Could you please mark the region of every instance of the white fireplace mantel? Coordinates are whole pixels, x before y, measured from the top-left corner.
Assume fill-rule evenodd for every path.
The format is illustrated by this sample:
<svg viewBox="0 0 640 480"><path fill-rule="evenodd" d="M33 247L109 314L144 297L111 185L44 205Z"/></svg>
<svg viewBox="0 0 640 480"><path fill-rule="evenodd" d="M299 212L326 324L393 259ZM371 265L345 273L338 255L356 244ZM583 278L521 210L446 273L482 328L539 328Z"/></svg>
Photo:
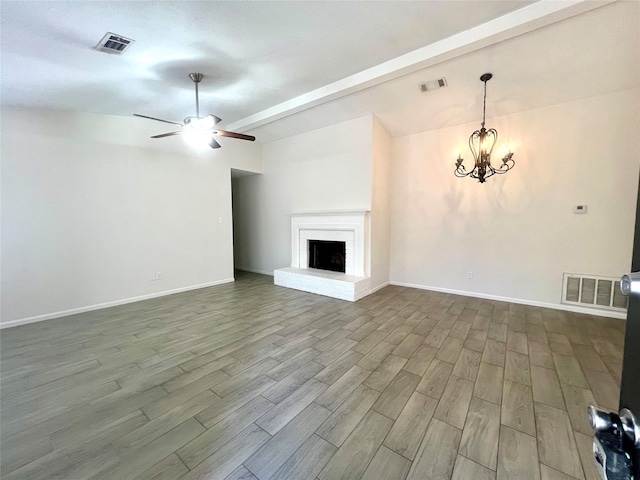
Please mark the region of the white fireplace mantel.
<svg viewBox="0 0 640 480"><path fill-rule="evenodd" d="M345 274L364 277L369 276L370 263L369 244L369 210L351 210L345 211L301 212L291 213L292 257L291 268L308 268L308 253L307 244L308 240L321 240L344 241L346 245Z"/></svg>
<svg viewBox="0 0 640 480"><path fill-rule="evenodd" d="M293 217L298 216L328 216L334 215L338 216L347 215L366 215L370 213L370 210L366 209L348 209L344 210L333 210L311 211L307 211L289 212L289 215Z"/></svg>
<svg viewBox="0 0 640 480"><path fill-rule="evenodd" d="M274 283L278 285L351 301L356 301L370 293L370 211L365 209L349 210L291 212L291 267L274 270ZM308 268L308 240L345 241L345 273L333 272Z"/></svg>

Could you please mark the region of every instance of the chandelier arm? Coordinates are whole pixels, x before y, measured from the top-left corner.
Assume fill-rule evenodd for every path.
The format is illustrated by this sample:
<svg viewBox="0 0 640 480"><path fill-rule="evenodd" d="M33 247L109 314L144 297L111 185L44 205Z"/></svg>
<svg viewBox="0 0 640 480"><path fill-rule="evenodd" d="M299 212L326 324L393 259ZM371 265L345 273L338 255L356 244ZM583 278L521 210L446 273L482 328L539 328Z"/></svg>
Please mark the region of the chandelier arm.
<svg viewBox="0 0 640 480"><path fill-rule="evenodd" d="M467 172L463 165L460 165L460 167L457 167L454 171L455 176L459 178L467 177L469 176L472 178L479 178L477 174L477 168L474 168Z"/></svg>
<svg viewBox="0 0 640 480"><path fill-rule="evenodd" d="M506 172L515 166L515 160L513 160L512 155L514 154L510 154L509 158L505 161L504 158L502 159L503 163L500 168L506 167Z"/></svg>
<svg viewBox="0 0 640 480"><path fill-rule="evenodd" d="M473 172L473 170L470 171L466 173L462 173L464 172L464 170L460 170L458 167L454 172L455 176L459 177L460 178L466 177L472 174Z"/></svg>
<svg viewBox="0 0 640 480"><path fill-rule="evenodd" d="M496 174L503 174L507 172L505 171L500 171L493 168L487 169L482 178L481 182L484 182L491 177ZM474 176L473 178L479 178L478 176Z"/></svg>
<svg viewBox="0 0 640 480"><path fill-rule="evenodd" d="M499 168L499 173L505 173L511 169L515 166L515 162L512 157L513 157L513 153L511 153L506 156L502 158L502 163Z"/></svg>
<svg viewBox="0 0 640 480"><path fill-rule="evenodd" d="M489 178L494 175L491 173L486 175L485 176L483 180L483 182L486 182L488 178Z"/></svg>
<svg viewBox="0 0 640 480"><path fill-rule="evenodd" d="M512 167L510 167L506 169L497 169L496 168L495 173L499 174L503 174L506 173L511 170Z"/></svg>

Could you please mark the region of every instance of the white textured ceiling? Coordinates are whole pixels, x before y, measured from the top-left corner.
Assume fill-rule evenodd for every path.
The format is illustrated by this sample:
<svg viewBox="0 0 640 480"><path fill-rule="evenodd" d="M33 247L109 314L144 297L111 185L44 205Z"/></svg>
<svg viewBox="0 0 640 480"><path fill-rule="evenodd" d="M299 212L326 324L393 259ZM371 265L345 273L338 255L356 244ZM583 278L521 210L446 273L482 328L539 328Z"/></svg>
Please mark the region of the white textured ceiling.
<svg viewBox="0 0 640 480"><path fill-rule="evenodd" d="M200 89L201 111L222 117L224 126L256 135L263 143L370 113L378 115L393 136L479 119L480 74L490 70L496 77L489 84L489 102L495 116L640 85L639 24L640 2L541 2L473 1L278 2L148 1L87 2L49 1L3 1L1 5L2 104L120 115L139 113L178 121L194 112L193 86L186 74L196 71L206 74ZM102 54L93 48L107 31L135 39L135 44L121 56ZM450 86L427 95L417 92L418 82L445 76Z"/></svg>

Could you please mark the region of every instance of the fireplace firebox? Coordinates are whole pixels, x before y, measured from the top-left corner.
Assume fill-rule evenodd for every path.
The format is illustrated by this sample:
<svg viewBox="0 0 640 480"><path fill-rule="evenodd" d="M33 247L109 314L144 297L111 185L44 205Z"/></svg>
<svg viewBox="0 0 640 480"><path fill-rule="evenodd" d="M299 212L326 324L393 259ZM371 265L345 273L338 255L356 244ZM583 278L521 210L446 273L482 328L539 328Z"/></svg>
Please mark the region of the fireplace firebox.
<svg viewBox="0 0 640 480"><path fill-rule="evenodd" d="M346 242L341 241L308 240L308 267L311 268L345 273Z"/></svg>

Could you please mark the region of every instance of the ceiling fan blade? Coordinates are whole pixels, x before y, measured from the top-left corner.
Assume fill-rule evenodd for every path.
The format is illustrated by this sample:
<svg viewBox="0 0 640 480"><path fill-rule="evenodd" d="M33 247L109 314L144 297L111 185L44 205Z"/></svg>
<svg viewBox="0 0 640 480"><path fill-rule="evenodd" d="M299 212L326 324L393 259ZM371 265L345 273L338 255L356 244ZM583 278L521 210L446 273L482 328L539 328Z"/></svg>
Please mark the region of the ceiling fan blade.
<svg viewBox="0 0 640 480"><path fill-rule="evenodd" d="M205 118L208 117L212 117L213 121L213 125L215 125L221 122L221 118L217 117L217 116L212 114L208 114Z"/></svg>
<svg viewBox="0 0 640 480"><path fill-rule="evenodd" d="M212 136L208 142L209 146L214 149L220 148L221 146Z"/></svg>
<svg viewBox="0 0 640 480"><path fill-rule="evenodd" d="M161 119L134 113L133 115L139 117L153 120L162 122L176 125L181 126L183 126L183 124L177 122L165 120Z"/></svg>
<svg viewBox="0 0 640 480"><path fill-rule="evenodd" d="M163 134L152 136L149 138L162 138L171 136L178 135L185 133L185 131L174 131L176 132L171 132Z"/></svg>
<svg viewBox="0 0 640 480"><path fill-rule="evenodd" d="M213 134L228 137L246 140L251 141L255 141L255 137L253 136L228 131L220 130L213 130Z"/></svg>

